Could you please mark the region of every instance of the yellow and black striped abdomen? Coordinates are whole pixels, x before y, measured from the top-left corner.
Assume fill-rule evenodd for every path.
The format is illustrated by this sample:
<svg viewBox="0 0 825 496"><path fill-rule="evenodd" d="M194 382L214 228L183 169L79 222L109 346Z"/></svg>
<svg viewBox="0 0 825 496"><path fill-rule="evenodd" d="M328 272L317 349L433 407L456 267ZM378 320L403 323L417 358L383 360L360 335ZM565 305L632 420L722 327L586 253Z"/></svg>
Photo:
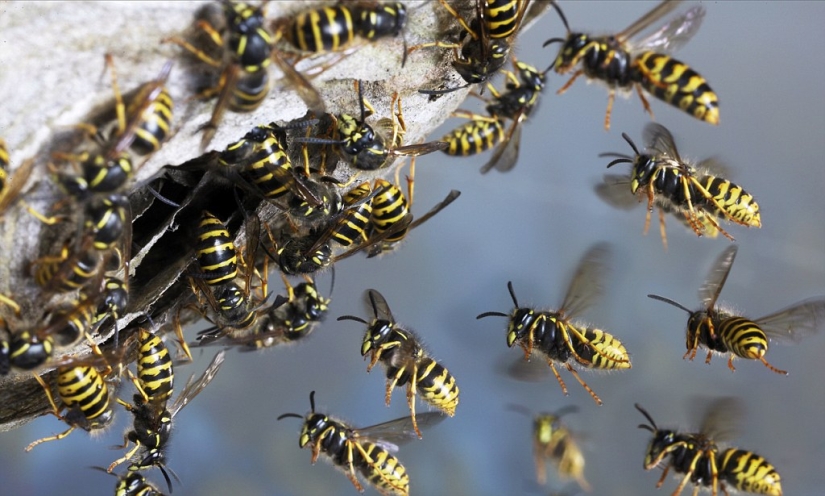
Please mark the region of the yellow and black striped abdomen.
<svg viewBox="0 0 825 496"><path fill-rule="evenodd" d="M761 219L758 205L750 194L746 192L739 186L727 180L708 175L697 179L711 195L714 201L706 200L709 211L722 218L726 218L734 222L751 227L761 227Z"/></svg>
<svg viewBox="0 0 825 496"><path fill-rule="evenodd" d="M198 264L204 277L204 281L209 285L219 285L234 280L237 276L237 255L234 243L225 225L211 213L203 211L198 231L196 250Z"/></svg>
<svg viewBox="0 0 825 496"><path fill-rule="evenodd" d="M157 151L168 136L170 131L174 105L172 98L167 90L163 88L154 100L145 108L140 116L135 116L140 122L135 131L135 138L130 147L141 155L145 155ZM138 109L134 107L147 98L146 92L154 89L155 83L149 83L139 90L126 109L127 116L132 116Z"/></svg>
<svg viewBox="0 0 825 496"><path fill-rule="evenodd" d="M685 64L666 55L653 52L643 52L635 61L636 79L643 88L656 97L692 115L696 118L715 125L719 124L719 105L718 98L702 76Z"/></svg>
<svg viewBox="0 0 825 496"><path fill-rule="evenodd" d="M272 135L266 138L262 143L254 145L253 151L246 161L249 165L245 166L241 173L242 177L258 189L266 199L277 199L289 193L289 181L285 181L281 178L289 178L291 174L292 164L286 152L281 146L276 136Z"/></svg>
<svg viewBox="0 0 825 496"><path fill-rule="evenodd" d="M375 183L375 188L384 187L384 190L373 198L372 203L372 209L371 221L376 232L380 233L385 231L404 219L409 212L409 208L407 200L400 188L383 179L378 179ZM397 241L403 238L406 233L406 229L402 229L388 237L384 240L387 242Z"/></svg>
<svg viewBox="0 0 825 496"><path fill-rule="evenodd" d="M260 105L267 95L270 88L268 72L264 70L250 73L244 73L240 75L238 80L232 88L231 97L229 101L229 107L236 112L249 112L255 109Z"/></svg>
<svg viewBox="0 0 825 496"><path fill-rule="evenodd" d="M346 247L351 246L354 242L367 242L367 230L372 212L372 200L366 201L355 207L350 207L370 194L371 190L369 182L364 182L351 190L342 198L346 207L332 235L332 239Z"/></svg>
<svg viewBox="0 0 825 496"><path fill-rule="evenodd" d="M405 468L396 457L385 449L370 442L361 442L360 445L364 452L360 454L367 457L363 463L358 464L358 468L362 475L383 494L405 496L409 493L409 477Z"/></svg>
<svg viewBox="0 0 825 496"><path fill-rule="evenodd" d="M721 478L739 490L747 493L777 496L782 496L781 478L773 466L764 458L751 452L732 448L726 450L718 455L717 467Z"/></svg>
<svg viewBox="0 0 825 496"><path fill-rule="evenodd" d="M162 404L172 395L174 378L172 361L168 349L161 339L152 333L144 329L139 329L139 357L137 363L138 380L150 403L155 404Z"/></svg>
<svg viewBox="0 0 825 496"><path fill-rule="evenodd" d="M310 10L295 16L288 34L290 42L302 51L317 53L328 51L336 51L344 49L347 45L353 41L355 34L353 16L349 8L343 5L337 5Z"/></svg>
<svg viewBox="0 0 825 496"><path fill-rule="evenodd" d="M492 118L474 119L457 128L450 133L444 136L440 141L449 143L449 147L443 151L451 156L468 156L481 153L501 143L505 139L504 127L501 120Z"/></svg>
<svg viewBox="0 0 825 496"><path fill-rule="evenodd" d="M730 352L737 356L748 359L759 359L764 356L768 349L768 340L764 331L754 322L742 317L729 317L716 324L715 332L717 333L721 341Z"/></svg>
<svg viewBox="0 0 825 496"><path fill-rule="evenodd" d="M575 349L580 356L591 363L590 367L604 370L623 369L631 368L631 364L629 356L623 344L616 338L610 334L598 329L587 328L583 333L589 344L579 342Z"/></svg>
<svg viewBox="0 0 825 496"><path fill-rule="evenodd" d="M518 16L520 5L526 0L485 0L484 5L485 21L489 38L494 39L498 39L507 38L516 33L519 28Z"/></svg>
<svg viewBox="0 0 825 496"><path fill-rule="evenodd" d="M64 247L63 251L60 256L48 259L37 264L34 276L37 284L52 291L63 292L72 291L84 287L94 276L97 272L99 257L97 253L91 250L73 257L68 254L68 247Z"/></svg>
<svg viewBox="0 0 825 496"><path fill-rule="evenodd" d="M65 406L70 409L77 408L82 412L86 419L91 420L96 419L109 410L109 399L108 388L100 373L93 367L85 366L66 368L59 368L57 378L58 393Z"/></svg>
<svg viewBox="0 0 825 496"><path fill-rule="evenodd" d="M454 378L445 368L429 357L425 357L417 364L418 368L417 389L422 398L433 406L437 408L452 417L459 401L459 391Z"/></svg>

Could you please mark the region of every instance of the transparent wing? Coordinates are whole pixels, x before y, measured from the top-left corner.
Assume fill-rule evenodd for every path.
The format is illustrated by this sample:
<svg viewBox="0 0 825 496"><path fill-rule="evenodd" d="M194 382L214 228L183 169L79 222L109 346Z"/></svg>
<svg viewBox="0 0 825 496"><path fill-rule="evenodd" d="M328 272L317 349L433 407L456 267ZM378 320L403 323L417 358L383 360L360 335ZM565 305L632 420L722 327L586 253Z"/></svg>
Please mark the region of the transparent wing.
<svg viewBox="0 0 825 496"><path fill-rule="evenodd" d="M396 322L391 312L388 304L385 298L375 289L368 289L365 293L365 301L370 312L372 312L377 319L385 319L391 322Z"/></svg>
<svg viewBox="0 0 825 496"><path fill-rule="evenodd" d="M515 118L511 124L503 141L495 150L489 161L481 168L481 173L484 174L494 168L501 172L507 172L514 168L518 159L520 148L522 124L525 116L523 108Z"/></svg>
<svg viewBox="0 0 825 496"><path fill-rule="evenodd" d="M619 175L607 174L603 176L603 181L594 186L594 190L599 198L612 207L623 210L629 210L639 205L639 199L630 192L630 177L626 175Z"/></svg>
<svg viewBox="0 0 825 496"><path fill-rule="evenodd" d="M662 125L655 123L650 123L645 126L643 134L646 145L649 150L657 155L664 155L681 163L682 161L679 154L672 134Z"/></svg>
<svg viewBox="0 0 825 496"><path fill-rule="evenodd" d="M819 296L797 303L766 316L754 320L770 338L780 342L796 342L803 337L819 331L825 323L825 297Z"/></svg>
<svg viewBox="0 0 825 496"><path fill-rule="evenodd" d="M711 157L698 162L695 166L697 173L706 174L724 178L730 177L730 167L719 159L715 157Z"/></svg>
<svg viewBox="0 0 825 496"><path fill-rule="evenodd" d="M708 403L708 399L697 399L697 401L691 403L707 404L700 425L700 433L717 442L733 440L739 433L739 426L745 419L745 410L743 402L740 399L732 397L721 397L713 400Z"/></svg>
<svg viewBox="0 0 825 496"><path fill-rule="evenodd" d="M716 260L710 270L705 282L699 291L699 298L703 305L708 309L712 309L715 305L718 297L725 283L738 250L738 246L732 245L723 251L721 255Z"/></svg>
<svg viewBox="0 0 825 496"><path fill-rule="evenodd" d="M215 356L202 375L196 380L194 380L194 374L190 377L182 391L178 395L169 411L172 418L206 387L215 377L225 359L225 351L221 349Z"/></svg>
<svg viewBox="0 0 825 496"><path fill-rule="evenodd" d="M359 439L373 442L392 452L397 451L398 446L418 438L413 426L411 416L406 416L394 420L368 427L353 430ZM416 415L417 422L420 429L427 429L439 423L445 419L447 416L439 412L427 412L425 413Z"/></svg>
<svg viewBox="0 0 825 496"><path fill-rule="evenodd" d="M571 319L578 315L593 303L602 293L604 276L609 270L609 260L612 250L608 243L598 243L589 249L582 258L570 283L561 307L558 312L566 318Z"/></svg>
<svg viewBox="0 0 825 496"><path fill-rule="evenodd" d="M674 18L653 33L646 37L633 43L633 51L654 51L662 53L671 53L679 49L683 46L698 32L705 14L705 9L701 6L695 6L682 14Z"/></svg>
<svg viewBox="0 0 825 496"><path fill-rule="evenodd" d="M681 0L663 0L651 10L646 13L640 18L633 23L624 30L616 35L616 38L623 43L640 33L661 19L669 14L679 6Z"/></svg>
<svg viewBox="0 0 825 496"><path fill-rule="evenodd" d="M411 230L420 225L449 205L461 195L460 191L456 190L451 190L445 198L444 200L437 204L425 214L410 223L409 228Z"/></svg>

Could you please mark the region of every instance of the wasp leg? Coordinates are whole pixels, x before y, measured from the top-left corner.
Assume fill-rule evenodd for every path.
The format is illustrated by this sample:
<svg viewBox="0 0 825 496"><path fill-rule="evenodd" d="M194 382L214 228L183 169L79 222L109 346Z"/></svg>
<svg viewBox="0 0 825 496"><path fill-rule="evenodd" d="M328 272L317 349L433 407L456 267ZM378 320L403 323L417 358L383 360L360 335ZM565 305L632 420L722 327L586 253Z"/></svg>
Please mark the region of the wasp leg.
<svg viewBox="0 0 825 496"><path fill-rule="evenodd" d="M767 367L772 371L776 373L784 375L788 375L788 372L783 370L778 369L769 364L764 358L765 357L759 357L758 359Z"/></svg>
<svg viewBox="0 0 825 496"><path fill-rule="evenodd" d="M591 396L600 407L603 403L599 397L581 378L576 370L568 363L563 363L567 369L576 379L582 386Z"/></svg>
<svg viewBox="0 0 825 496"><path fill-rule="evenodd" d="M547 358L547 362L556 378L561 388L564 395L568 397L568 391L564 382L557 370L554 363L551 359Z"/></svg>
<svg viewBox="0 0 825 496"><path fill-rule="evenodd" d="M615 100L615 89L611 88L608 93L608 103L604 123L605 131L609 131L611 123L611 118L613 105Z"/></svg>
<svg viewBox="0 0 825 496"><path fill-rule="evenodd" d="M141 446L140 441L135 441L135 447L128 452L122 457L116 460L108 467L107 472L111 473L117 465L129 460L138 450ZM128 445L128 438L124 438L124 442Z"/></svg>
<svg viewBox="0 0 825 496"><path fill-rule="evenodd" d="M564 85L555 93L558 95L560 95L567 91L567 90L574 82L577 78L583 74L583 70L577 70L573 75L569 81Z"/></svg>
<svg viewBox="0 0 825 496"><path fill-rule="evenodd" d="M415 397L417 392L418 374L418 365L413 365L413 373L407 388L407 397L408 405L410 409L413 428L420 440L422 436L418 427L415 412Z"/></svg>

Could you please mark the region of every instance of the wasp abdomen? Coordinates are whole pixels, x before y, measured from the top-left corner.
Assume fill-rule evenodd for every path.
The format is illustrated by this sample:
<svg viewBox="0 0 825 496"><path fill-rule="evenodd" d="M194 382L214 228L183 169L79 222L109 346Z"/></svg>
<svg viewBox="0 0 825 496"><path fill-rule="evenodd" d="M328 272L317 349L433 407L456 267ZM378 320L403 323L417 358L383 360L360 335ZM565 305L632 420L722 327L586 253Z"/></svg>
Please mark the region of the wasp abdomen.
<svg viewBox="0 0 825 496"><path fill-rule="evenodd" d="M702 76L685 64L667 55L651 52L644 52L635 60L636 78L643 88L658 98L692 115L696 118L715 125L719 123L719 104L717 96Z"/></svg>

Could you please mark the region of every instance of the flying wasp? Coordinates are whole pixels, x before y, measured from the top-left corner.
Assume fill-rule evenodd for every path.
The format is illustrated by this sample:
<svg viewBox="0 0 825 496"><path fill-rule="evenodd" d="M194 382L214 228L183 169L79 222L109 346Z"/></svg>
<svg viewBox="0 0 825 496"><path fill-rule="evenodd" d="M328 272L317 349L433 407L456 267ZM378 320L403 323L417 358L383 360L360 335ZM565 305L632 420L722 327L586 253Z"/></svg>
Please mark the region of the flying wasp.
<svg viewBox="0 0 825 496"><path fill-rule="evenodd" d="M430 357L414 332L397 324L384 297L376 290L368 289L366 295L375 316L370 323L360 317L349 315L340 316L337 320L353 320L368 326L361 347L362 357L371 354L368 372L380 361L387 371L387 380L385 402L389 406L393 387L407 385L407 400L411 412L412 426L416 434L421 437L415 413L415 395L419 395L428 403L448 415L452 417L459 402L459 389L454 378L446 368Z"/></svg>
<svg viewBox="0 0 825 496"><path fill-rule="evenodd" d="M286 413L279 416L278 420L286 418L298 418L304 420L298 446L303 448L309 445L312 451L311 461L314 465L320 454L328 458L339 470L343 471L359 493L364 490L356 475L356 471L382 495L405 496L409 494L409 477L404 467L393 453L398 450L398 446L415 438L418 428L413 428L409 417L405 417L369 427L361 428L353 428L341 421L315 411L314 390L310 394L311 411L305 416L293 413ZM429 412L419 416L422 427L429 427L443 420L444 416L437 412Z"/></svg>
<svg viewBox="0 0 825 496"><path fill-rule="evenodd" d="M618 339L604 331L572 320L590 306L603 289L602 276L608 270L607 259L611 251L609 245L602 243L590 248L580 262L570 283L561 307L555 311L543 311L520 306L514 292L512 282L508 282L508 290L515 306L510 315L500 312L486 312L478 315L477 319L493 316L508 318L507 347L517 344L524 350L525 360L529 360L534 350L543 355L560 385L564 394L568 394L567 387L556 369L556 363L564 366L587 391L599 406L603 402L581 378L571 363L583 368L607 370L631 368L630 358L624 346Z"/></svg>
<svg viewBox="0 0 825 496"><path fill-rule="evenodd" d="M649 413L638 404L634 405L651 424L639 424L639 428L650 431L653 436L647 447L644 462L645 471L660 465L665 467L656 487L662 486L671 467L678 474L684 474L672 496L678 496L689 481L694 484L694 495L698 494L701 487L710 488L713 496L717 495L720 486L723 494L728 495L726 483L737 490L754 494L782 496L780 476L772 465L764 458L752 452L734 448L722 449L717 446L717 442L731 439L736 429L736 423L742 420L743 410L740 403L733 398L725 397L715 400L707 409L698 433L684 433L669 429L659 429Z"/></svg>
<svg viewBox="0 0 825 496"><path fill-rule="evenodd" d="M802 301L768 315L752 320L737 314L723 306L717 306L717 300L725 283L739 247L733 245L724 250L714 263L703 286L699 289L699 297L703 305L701 309L693 311L670 299L656 295L647 295L653 299L662 301L685 311L689 314L686 337L687 352L682 358L694 359L700 346L709 350L705 362L709 364L713 353L729 354L728 367L734 372L733 361L735 357L760 361L773 372L787 375L786 371L775 368L765 360L769 339L778 342L791 342L820 330L825 322L825 297L817 297Z"/></svg>
<svg viewBox="0 0 825 496"><path fill-rule="evenodd" d="M408 145L403 145L403 137L406 131L406 125L403 119L402 102L396 91L393 95L390 107L393 117L380 119L374 127L366 123L366 119L374 114L375 110L363 95L363 83L357 80L355 84L358 95L360 111L360 119L346 113L334 118L336 138L297 138L296 141L313 144L338 145L342 156L356 169L368 171L377 170L389 166L396 156L418 156L446 149L448 145L440 141Z"/></svg>
<svg viewBox="0 0 825 496"><path fill-rule="evenodd" d="M454 116L465 117L471 120L440 139L450 146L443 151L450 155L470 156L495 147L492 157L481 169L482 174L494 168L502 172L507 172L514 167L518 159L521 135L521 125L537 106L539 96L544 88L546 71L542 72L514 58L513 64L518 76L514 72L505 71L507 79L506 92L500 93L491 85L487 84L494 99L489 102L486 108L488 115L475 114L463 111L454 112ZM512 122L505 130L506 119Z"/></svg>
<svg viewBox="0 0 825 496"><path fill-rule="evenodd" d="M443 90L419 90L422 94L439 95L465 88L473 84L484 83L494 76L506 63L516 36L521 28L530 0L475 0L475 17L472 22L468 22L445 0L438 1L460 25L462 29L459 42L444 42L440 41L421 44L409 48L408 54L421 48L436 47L452 49L454 54L453 67L467 84Z"/></svg>
<svg viewBox="0 0 825 496"><path fill-rule="evenodd" d="M225 358L225 351L219 351L202 374L196 380L193 373L170 407L165 400L156 402L145 401L143 395L139 393L133 396L134 405L118 400L134 416L133 427L124 437L124 445L120 448L127 448L130 442L136 445L122 457L116 460L108 467L107 472L111 473L116 466L131 459L143 447L145 452L129 466L129 472L137 472L154 466L160 469L171 492L171 482L166 470L166 450L171 432L173 418L198 394L212 381L219 370Z"/></svg>
<svg viewBox="0 0 825 496"><path fill-rule="evenodd" d="M711 161L705 161L694 167L681 158L672 135L665 127L651 122L645 128L644 133L649 153L641 153L633 142L625 133L621 134L635 152L635 157L611 153L606 155L619 157L608 164L608 168L620 163L628 163L632 165L630 184L631 193L640 199L647 195L648 206L644 232L648 230L654 202L668 209L681 212L694 232L701 236L708 230L712 235L718 231L729 239L734 240L717 222L716 218L724 219L750 227L762 227L759 207L754 198L739 186L704 169L711 169L715 164ZM667 247L663 211L660 209L660 230L665 247ZM713 225L712 229L707 228L708 224Z"/></svg>
<svg viewBox="0 0 825 496"><path fill-rule="evenodd" d="M627 93L635 88L647 112L652 116L652 111L642 89L659 99L680 109L696 118L715 125L719 122L718 98L702 76L685 64L665 54L679 48L691 39L698 30L705 13L704 7L696 6L668 22L646 38L633 42L629 41L678 7L679 2L664 0L619 34L604 36L592 36L588 34L572 32L562 11L556 3L552 2L568 33L566 38L552 38L544 43L545 47L554 43L563 44L553 64L555 72L565 75L582 63L567 83L558 90L556 94L563 94L582 73L588 78L602 81L609 86L608 104L605 119L605 129L609 131L611 113L617 89Z"/></svg>
<svg viewBox="0 0 825 496"><path fill-rule="evenodd" d="M565 407L553 413L545 412L534 415L526 408L520 405L509 405L509 409L533 418L533 448L537 482L540 486L547 483L546 465L548 461L552 461L556 468L561 479L573 478L584 491L590 491L591 487L584 476L585 460L573 434L561 420L561 417L569 413L577 412L578 408L574 406Z"/></svg>

